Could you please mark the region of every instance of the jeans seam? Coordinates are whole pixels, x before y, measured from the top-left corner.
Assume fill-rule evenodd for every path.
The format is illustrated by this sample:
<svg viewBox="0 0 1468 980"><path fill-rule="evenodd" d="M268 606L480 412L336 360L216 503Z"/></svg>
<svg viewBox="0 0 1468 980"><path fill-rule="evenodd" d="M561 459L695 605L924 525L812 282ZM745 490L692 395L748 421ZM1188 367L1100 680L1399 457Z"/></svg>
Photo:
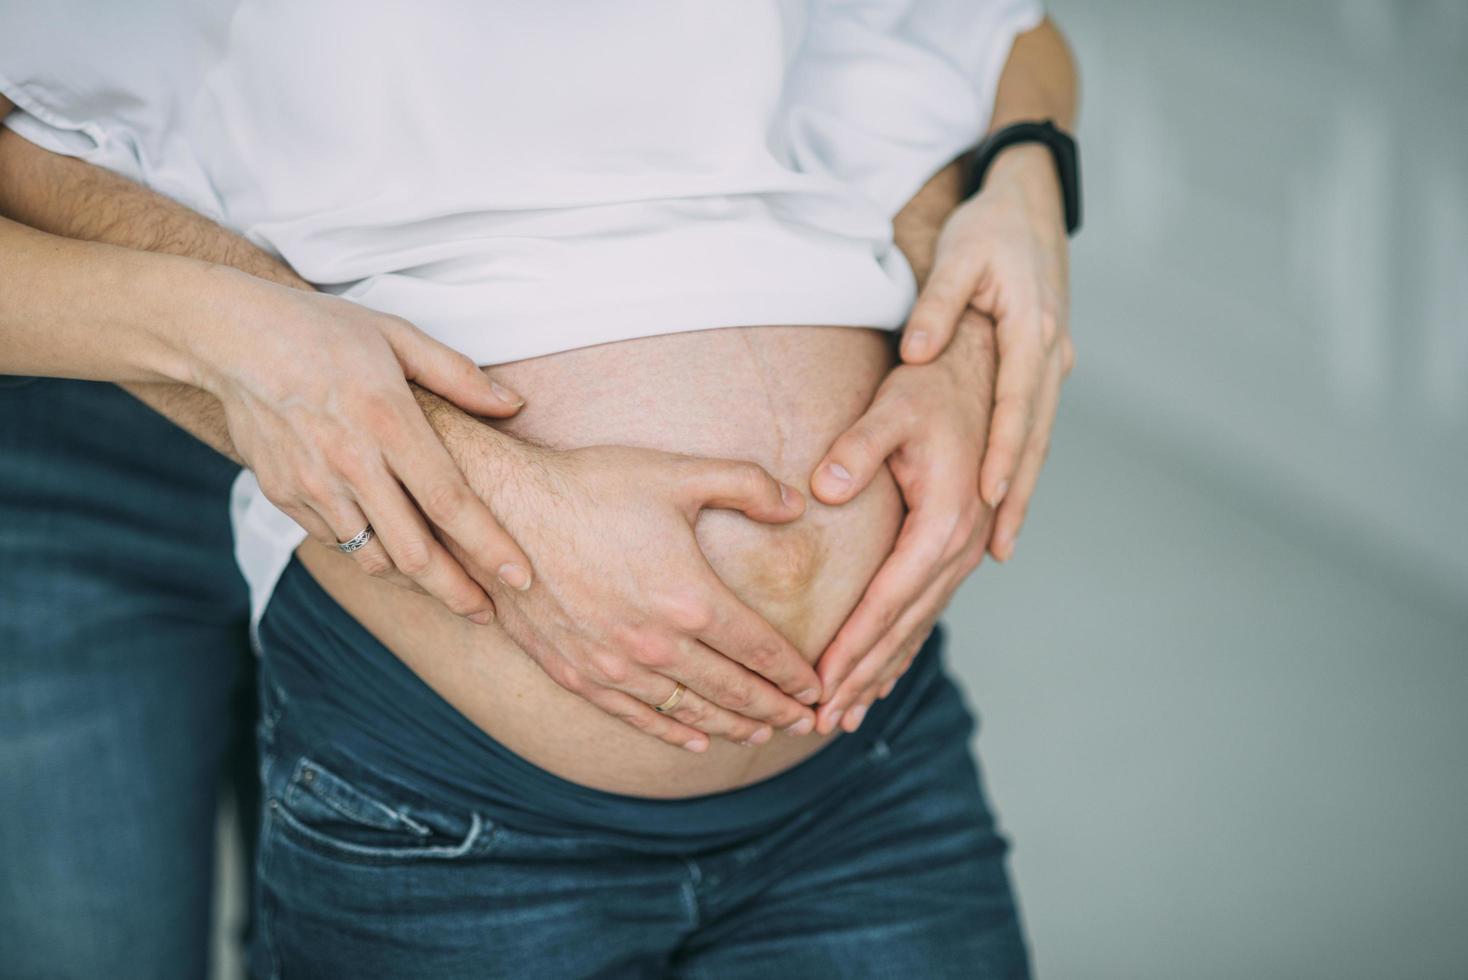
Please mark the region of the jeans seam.
<svg viewBox="0 0 1468 980"><path fill-rule="evenodd" d="M254 887L259 898L259 942L268 960L270 980L280 980L281 973L277 948L274 935L275 907L274 899L267 887L272 846L274 842L276 810L272 804L265 808L259 835L256 880ZM262 787L267 794L269 790L268 776L276 761L273 755L262 756Z"/></svg>

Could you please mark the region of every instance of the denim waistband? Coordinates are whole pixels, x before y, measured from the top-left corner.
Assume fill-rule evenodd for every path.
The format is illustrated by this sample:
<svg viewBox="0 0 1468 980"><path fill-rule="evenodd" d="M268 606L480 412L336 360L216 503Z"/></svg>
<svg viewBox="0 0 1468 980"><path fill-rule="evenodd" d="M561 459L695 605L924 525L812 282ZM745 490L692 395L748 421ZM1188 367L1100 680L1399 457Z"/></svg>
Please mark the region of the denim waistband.
<svg viewBox="0 0 1468 980"><path fill-rule="evenodd" d="M962 743L974 722L942 668L943 627L936 628L890 696L875 703L858 733L841 735L790 769L752 785L713 794L677 799L639 797L594 789L556 776L517 755L476 726L428 686L327 595L298 562L291 561L261 623L262 681L267 737L288 742L322 760L336 755L441 801L467 807L509 827L537 833L611 832L665 842L696 841L703 845L738 839L811 806L860 771L868 757L918 714Z"/></svg>

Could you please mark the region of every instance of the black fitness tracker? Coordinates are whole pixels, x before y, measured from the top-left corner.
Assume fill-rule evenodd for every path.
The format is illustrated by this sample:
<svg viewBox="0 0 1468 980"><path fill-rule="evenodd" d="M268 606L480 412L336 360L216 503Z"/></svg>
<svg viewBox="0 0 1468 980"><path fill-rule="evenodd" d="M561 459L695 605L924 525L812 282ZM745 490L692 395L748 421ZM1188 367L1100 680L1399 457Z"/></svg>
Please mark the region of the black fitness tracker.
<svg viewBox="0 0 1468 980"><path fill-rule="evenodd" d="M1002 150L1019 143L1034 142L1040 143L1049 149L1059 175L1064 208L1064 216L1067 233L1073 236L1081 225L1081 198L1078 150L1074 139L1054 125L1053 120L1017 122L989 135L975 148L973 162L964 198L970 198L980 190L986 173L993 161Z"/></svg>

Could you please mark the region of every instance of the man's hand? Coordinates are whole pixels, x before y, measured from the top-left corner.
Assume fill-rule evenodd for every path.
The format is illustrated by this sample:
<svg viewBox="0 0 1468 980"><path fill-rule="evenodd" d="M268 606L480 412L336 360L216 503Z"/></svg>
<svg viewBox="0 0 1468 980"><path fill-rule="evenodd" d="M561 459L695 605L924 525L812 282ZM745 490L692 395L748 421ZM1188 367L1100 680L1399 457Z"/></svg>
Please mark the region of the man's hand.
<svg viewBox="0 0 1468 980"><path fill-rule="evenodd" d="M693 530L702 508L733 509L764 523L786 523L803 513L804 497L753 463L678 455L643 449L607 446L558 451L517 442L468 420L442 433L455 459L506 526L537 558L534 590L496 593L501 626L557 683L645 733L696 752L705 751L709 734L748 744L763 744L777 727L797 735L812 731L819 683L815 672L785 638L727 588L702 554ZM672 695L678 682L688 689L675 709L663 715L652 709ZM454 548L466 565L476 559Z"/></svg>
<svg viewBox="0 0 1468 980"><path fill-rule="evenodd" d="M889 692L925 640L957 587L981 562L989 536L992 511L979 497L978 477L992 401L994 370L993 326L987 319L968 311L941 357L926 365L899 365L884 381L867 412L835 442L812 476L812 491L824 504L839 505L858 495L884 463L890 467L909 510L893 550L816 666L826 693L818 712L817 730L824 734L839 726L855 732L873 701Z"/></svg>

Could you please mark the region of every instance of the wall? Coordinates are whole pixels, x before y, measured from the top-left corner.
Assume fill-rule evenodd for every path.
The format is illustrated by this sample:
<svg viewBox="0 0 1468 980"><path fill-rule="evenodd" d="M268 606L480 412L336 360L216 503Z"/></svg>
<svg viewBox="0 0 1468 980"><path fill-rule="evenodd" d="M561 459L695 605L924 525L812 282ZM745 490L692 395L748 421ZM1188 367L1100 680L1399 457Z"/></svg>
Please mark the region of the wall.
<svg viewBox="0 0 1468 980"><path fill-rule="evenodd" d="M1016 844L1014 864L1042 978L1422 978L1468 975L1468 508L1468 3L1181 3L1057 0L1048 6L1074 43L1083 71L1087 225L1074 250L1074 328L1080 355L1036 505L1011 567L984 566L954 603L955 663L985 721L979 744L997 807Z"/></svg>

